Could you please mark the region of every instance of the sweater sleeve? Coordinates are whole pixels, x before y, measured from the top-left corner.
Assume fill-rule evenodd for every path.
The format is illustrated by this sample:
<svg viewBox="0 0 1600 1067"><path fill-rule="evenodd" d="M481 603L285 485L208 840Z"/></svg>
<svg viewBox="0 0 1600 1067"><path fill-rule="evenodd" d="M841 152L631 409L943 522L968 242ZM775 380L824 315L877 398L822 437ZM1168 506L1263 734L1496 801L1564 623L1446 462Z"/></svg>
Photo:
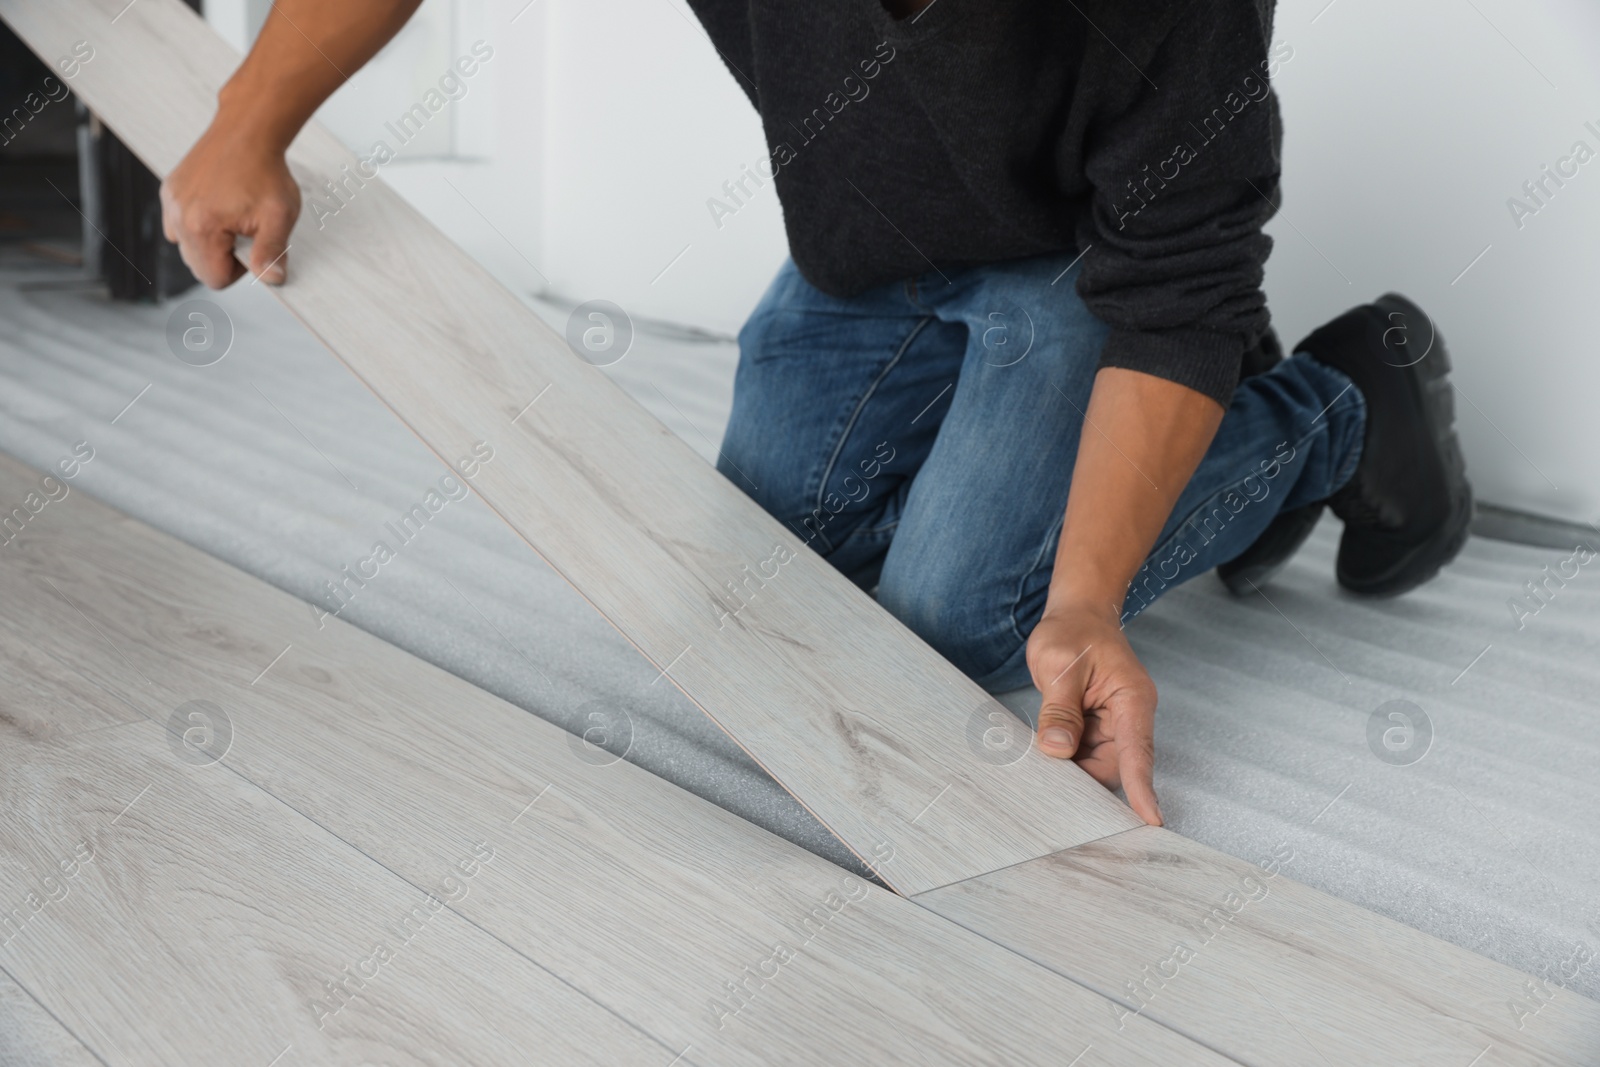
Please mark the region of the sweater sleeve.
<svg viewBox="0 0 1600 1067"><path fill-rule="evenodd" d="M1250 0L1199 0L1188 4L1154 48L1140 54L1143 77L1130 99L1107 101L1106 116L1094 123L1085 151L1085 173L1092 188L1089 206L1077 224L1078 246L1086 250L1076 288L1090 310L1111 327L1099 365L1136 370L1180 383L1227 405L1238 380L1242 353L1265 333L1270 322L1261 285L1271 240L1261 229L1275 209L1280 169L1281 126L1269 78L1294 52L1286 43L1270 48L1271 11Z"/></svg>

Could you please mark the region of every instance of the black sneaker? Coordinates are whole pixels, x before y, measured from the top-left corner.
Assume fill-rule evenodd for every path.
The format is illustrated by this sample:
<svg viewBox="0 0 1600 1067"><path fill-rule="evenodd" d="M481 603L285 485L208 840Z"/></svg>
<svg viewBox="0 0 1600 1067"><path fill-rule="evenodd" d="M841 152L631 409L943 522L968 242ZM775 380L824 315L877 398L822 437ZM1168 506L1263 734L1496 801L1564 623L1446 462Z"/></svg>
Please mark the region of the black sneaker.
<svg viewBox="0 0 1600 1067"><path fill-rule="evenodd" d="M1397 596L1432 578L1464 545L1473 513L1473 498L1453 424L1453 392L1447 379L1451 363L1431 320L1407 298L1391 292L1371 304L1352 309L1311 334L1294 349L1346 374L1366 400L1367 418L1363 452L1355 474L1327 503L1344 522L1336 574L1341 585L1357 594Z"/></svg>

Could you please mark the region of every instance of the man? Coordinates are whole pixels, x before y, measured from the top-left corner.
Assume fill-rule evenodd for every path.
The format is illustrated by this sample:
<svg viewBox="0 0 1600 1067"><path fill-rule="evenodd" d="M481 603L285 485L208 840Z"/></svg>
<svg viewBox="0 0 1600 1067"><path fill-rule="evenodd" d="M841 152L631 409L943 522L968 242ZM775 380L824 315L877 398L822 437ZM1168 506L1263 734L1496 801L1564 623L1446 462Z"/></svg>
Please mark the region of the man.
<svg viewBox="0 0 1600 1067"><path fill-rule="evenodd" d="M1260 232L1278 192L1280 124L1268 79L1293 51L1271 43L1271 0L1157 0L1142 4L1040 0L690 0L725 62L762 117L792 254L745 327L721 471L990 691L1035 683L1043 693L1037 743L1048 755L1075 759L1152 824L1162 821L1151 783L1156 689L1125 639L1121 624L1170 586L1215 567L1234 591L1249 593L1283 565L1328 505L1344 521L1337 578L1355 593L1392 596L1427 580L1461 548L1473 506L1453 431L1445 352L1423 312L1394 294L1339 316L1280 359L1260 287L1270 240ZM235 234L254 236L250 269L271 284L286 278L286 243L301 203L283 151L317 106L406 22L418 0L278 0L248 58L220 93L216 120L163 186L166 230L199 278L220 287L244 272L231 256Z"/></svg>

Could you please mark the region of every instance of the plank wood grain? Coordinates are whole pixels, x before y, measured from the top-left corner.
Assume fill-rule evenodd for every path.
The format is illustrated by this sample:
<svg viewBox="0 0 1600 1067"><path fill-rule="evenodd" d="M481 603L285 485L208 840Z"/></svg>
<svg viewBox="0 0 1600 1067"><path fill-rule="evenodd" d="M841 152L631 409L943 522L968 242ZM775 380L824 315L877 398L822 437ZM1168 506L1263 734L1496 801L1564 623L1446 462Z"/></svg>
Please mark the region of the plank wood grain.
<svg viewBox="0 0 1600 1067"><path fill-rule="evenodd" d="M101 729L142 718L138 709L119 700L105 702L108 691L97 687L86 677L55 659L24 626L16 628L12 639L0 643L0 675L14 680L0 694L0 721L35 737L59 736ZM46 541L64 532L119 521L121 514L72 488L70 480L42 484L43 475L0 453L0 566L23 545Z"/></svg>
<svg viewBox="0 0 1600 1067"><path fill-rule="evenodd" d="M30 995L0 970L0 1063L12 1067L94 1067L98 1063L93 1054L55 1019Z"/></svg>
<svg viewBox="0 0 1600 1067"><path fill-rule="evenodd" d="M212 701L231 738L219 763L193 772L238 775L422 890L437 892L449 909L647 1032L686 1064L949 1063L1126 1064L1227 1062L1146 1019L1118 1030L1106 1000L602 751L335 618L319 626L303 603L131 519L33 542L0 564L0 648L26 628L99 691L161 722L188 700ZM458 864L480 847L493 857L468 877ZM0 672L0 693L15 680Z"/></svg>
<svg viewBox="0 0 1600 1067"><path fill-rule="evenodd" d="M1600 1004L1297 883L1281 872L1292 865L1293 847L1286 844L1254 866L1158 828L1144 827L916 897L918 903L1117 1000L1116 1017L1156 1019L1243 1063L1265 1067L1325 1067L1329 1064L1424 1064L1445 1067L1523 1067L1536 1064L1586 1067L1600 1061Z"/></svg>
<svg viewBox="0 0 1600 1067"><path fill-rule="evenodd" d="M446 464L468 457L477 441L491 442L497 457L473 482L482 498L682 690L869 865L891 849L897 859L882 875L902 893L922 891L1137 826L1131 811L1074 765L1029 751L1016 763L998 766L971 742L986 713L1009 714L695 455L377 179L357 174L355 157L313 125L291 146L290 165L309 193L344 182L343 207L319 226L309 194L292 240L290 281L277 295ZM49 63L83 40L95 51L69 84L156 173L167 173L210 120L215 93L238 57L177 0L0 0L0 15ZM737 615L724 607L729 583L741 583L775 553L785 560Z"/></svg>
<svg viewBox="0 0 1600 1067"><path fill-rule="evenodd" d="M166 729L143 720L113 729L51 741L5 733L6 759L0 769L0 845L9 861L0 870L5 939L0 964L108 1064L383 1064L402 1067L470 1062L489 1064L660 1063L672 1055L641 1032L222 766L196 767L175 758Z"/></svg>

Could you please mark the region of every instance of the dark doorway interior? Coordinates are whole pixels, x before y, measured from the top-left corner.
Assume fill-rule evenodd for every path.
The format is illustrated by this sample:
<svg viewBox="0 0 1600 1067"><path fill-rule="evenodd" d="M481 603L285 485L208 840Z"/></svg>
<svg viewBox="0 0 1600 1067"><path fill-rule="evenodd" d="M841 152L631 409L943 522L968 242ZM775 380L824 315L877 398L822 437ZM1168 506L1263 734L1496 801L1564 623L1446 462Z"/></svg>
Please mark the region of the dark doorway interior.
<svg viewBox="0 0 1600 1067"><path fill-rule="evenodd" d="M114 299L154 302L190 289L196 282L160 229L159 179L77 101L66 79L37 57L0 22L0 244L8 260L78 268L84 281L103 280Z"/></svg>

